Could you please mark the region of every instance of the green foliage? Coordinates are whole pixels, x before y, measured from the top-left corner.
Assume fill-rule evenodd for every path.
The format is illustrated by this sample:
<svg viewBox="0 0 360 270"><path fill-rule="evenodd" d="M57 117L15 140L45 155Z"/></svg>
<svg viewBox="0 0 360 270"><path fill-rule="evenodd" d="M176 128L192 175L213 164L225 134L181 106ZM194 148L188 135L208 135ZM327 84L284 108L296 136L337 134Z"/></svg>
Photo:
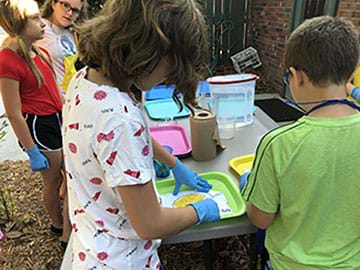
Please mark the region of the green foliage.
<svg viewBox="0 0 360 270"><path fill-rule="evenodd" d="M13 210L14 202L11 198L9 190L4 189L1 185L0 188L0 221L10 221ZM9 126L5 114L1 115L0 116L0 144L4 138L6 134L5 128Z"/></svg>
<svg viewBox="0 0 360 270"><path fill-rule="evenodd" d="M5 189L1 186L0 187L0 221L8 221L11 219L12 213L14 209L14 202L11 197L9 190ZM7 133L6 134L5 128L9 126L5 114L1 115L0 116L0 143L1 143Z"/></svg>
<svg viewBox="0 0 360 270"><path fill-rule="evenodd" d="M45 0L36 0L36 1L40 7L41 6L42 6Z"/></svg>
<svg viewBox="0 0 360 270"><path fill-rule="evenodd" d="M5 115L0 115L0 142L2 141L6 134L5 128L9 126L9 125L5 117Z"/></svg>
<svg viewBox="0 0 360 270"><path fill-rule="evenodd" d="M7 222L11 220L13 216L15 209L15 202L11 195L9 189L3 188L1 185L0 187L0 221L3 222Z"/></svg>
<svg viewBox="0 0 360 270"><path fill-rule="evenodd" d="M87 0L88 4L88 9L89 17L91 17L95 15L102 7L104 2L106 1L104 0Z"/></svg>

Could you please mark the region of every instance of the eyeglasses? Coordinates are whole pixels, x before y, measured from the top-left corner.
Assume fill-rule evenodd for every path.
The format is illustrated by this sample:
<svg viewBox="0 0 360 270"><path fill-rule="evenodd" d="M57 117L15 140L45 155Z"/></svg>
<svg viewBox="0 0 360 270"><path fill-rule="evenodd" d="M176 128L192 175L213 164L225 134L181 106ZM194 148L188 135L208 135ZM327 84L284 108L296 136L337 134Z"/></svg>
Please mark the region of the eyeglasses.
<svg viewBox="0 0 360 270"><path fill-rule="evenodd" d="M80 11L81 11L80 9L71 7L71 6L68 2L62 1L57 1L61 6L65 12L67 12L71 11L72 12L72 16L76 17L80 15Z"/></svg>
<svg viewBox="0 0 360 270"><path fill-rule="evenodd" d="M283 81L286 87L289 87L289 81L291 74L290 70L288 69L287 68L283 77Z"/></svg>

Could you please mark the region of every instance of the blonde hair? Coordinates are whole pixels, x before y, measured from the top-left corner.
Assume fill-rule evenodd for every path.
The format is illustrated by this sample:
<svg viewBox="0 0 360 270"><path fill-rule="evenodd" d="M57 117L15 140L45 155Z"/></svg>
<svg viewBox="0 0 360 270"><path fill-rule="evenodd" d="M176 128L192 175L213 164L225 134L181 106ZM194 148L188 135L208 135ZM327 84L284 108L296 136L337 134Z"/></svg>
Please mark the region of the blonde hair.
<svg viewBox="0 0 360 270"><path fill-rule="evenodd" d="M54 11L52 7L53 4L59 1L57 0L46 0L41 9L42 10L41 13L42 17L48 20L49 20L52 15ZM82 4L83 4L78 17L76 20L76 22L80 22L86 19L87 19L88 15L87 8L87 0L81 0ZM71 24L70 26L72 26Z"/></svg>
<svg viewBox="0 0 360 270"><path fill-rule="evenodd" d="M25 44L24 40L21 36L21 33L25 26L27 22L28 17L34 10L38 10L37 3L32 0L0 0L0 25L9 36L11 38L16 38L16 42L15 47L16 51L25 61L28 64L35 76L38 81L39 87L44 83L43 77L40 71L34 62L31 56L29 48ZM33 45L32 49L46 61L51 68L51 65L48 59L37 47ZM4 40L4 46L11 44L10 39Z"/></svg>
<svg viewBox="0 0 360 270"><path fill-rule="evenodd" d="M147 74L164 58L170 59L172 66L169 71L166 82L168 84L176 84L175 96L178 91L183 94L185 102L194 103L196 88L199 81L207 71L207 55L208 49L207 30L204 18L195 0L108 0L98 16L85 22L76 29L79 35L79 52L82 63L93 68L98 68L116 85L120 85L122 81L127 80L133 81Z"/></svg>

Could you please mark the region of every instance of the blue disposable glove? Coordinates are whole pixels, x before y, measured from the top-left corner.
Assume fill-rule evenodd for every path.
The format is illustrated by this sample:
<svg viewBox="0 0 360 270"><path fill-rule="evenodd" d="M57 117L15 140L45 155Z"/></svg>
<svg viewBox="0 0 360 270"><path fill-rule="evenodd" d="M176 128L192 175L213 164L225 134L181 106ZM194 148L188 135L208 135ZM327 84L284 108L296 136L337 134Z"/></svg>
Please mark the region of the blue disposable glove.
<svg viewBox="0 0 360 270"><path fill-rule="evenodd" d="M172 170L176 183L173 193L173 195L177 195L179 193L180 189L183 184L193 188L201 192L208 192L212 187L213 186L182 164L180 160L176 158L176 163L175 167L172 168Z"/></svg>
<svg viewBox="0 0 360 270"><path fill-rule="evenodd" d="M209 222L216 221L220 219L220 213L219 208L217 204L214 200L207 198L209 199L202 200L192 204L189 204L195 209L198 219L197 225L198 224L200 224L204 222Z"/></svg>
<svg viewBox="0 0 360 270"><path fill-rule="evenodd" d="M250 170L248 170L244 172L240 177L240 190L241 190L246 186L248 179L249 173L250 175Z"/></svg>
<svg viewBox="0 0 360 270"><path fill-rule="evenodd" d="M353 98L358 102L360 102L360 87L354 87L351 92L351 97Z"/></svg>
<svg viewBox="0 0 360 270"><path fill-rule="evenodd" d="M35 146L25 151L29 157L31 170L34 171L38 171L43 170L49 168L49 164L47 159L46 158L39 150L37 145L33 145Z"/></svg>

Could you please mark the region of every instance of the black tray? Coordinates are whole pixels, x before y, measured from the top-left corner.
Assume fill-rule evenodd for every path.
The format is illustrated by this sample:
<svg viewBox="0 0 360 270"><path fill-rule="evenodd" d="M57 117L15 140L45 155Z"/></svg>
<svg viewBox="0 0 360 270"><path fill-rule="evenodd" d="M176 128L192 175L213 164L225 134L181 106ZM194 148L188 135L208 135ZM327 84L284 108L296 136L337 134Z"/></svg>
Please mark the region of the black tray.
<svg viewBox="0 0 360 270"><path fill-rule="evenodd" d="M304 113L298 109L297 109L292 106L287 104L281 100L277 98L273 98L269 99L265 99L255 100L255 105L259 107L267 114L276 122L278 122L293 121L298 119L304 115Z"/></svg>

